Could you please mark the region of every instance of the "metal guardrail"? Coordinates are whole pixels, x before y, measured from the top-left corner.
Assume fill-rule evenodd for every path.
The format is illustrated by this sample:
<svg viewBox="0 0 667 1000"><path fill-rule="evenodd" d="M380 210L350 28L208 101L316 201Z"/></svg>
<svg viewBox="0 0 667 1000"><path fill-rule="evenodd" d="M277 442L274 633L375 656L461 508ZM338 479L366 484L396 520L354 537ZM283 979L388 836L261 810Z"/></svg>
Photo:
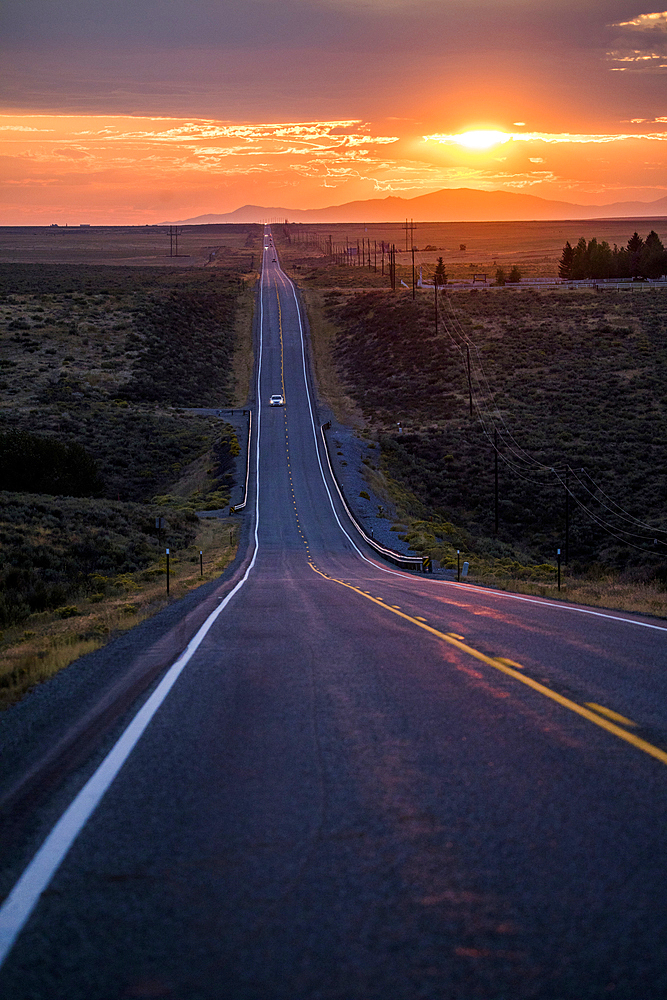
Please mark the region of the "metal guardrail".
<svg viewBox="0 0 667 1000"><path fill-rule="evenodd" d="M325 432L332 425L328 422L321 426L321 433L328 465L331 476L342 503L348 515L366 543L380 555L402 568L422 569L423 563L422 557L418 556L410 557L397 552L379 544L366 533L347 503L339 484L332 464Z"/></svg>
<svg viewBox="0 0 667 1000"><path fill-rule="evenodd" d="M246 472L243 499L241 503L230 506L230 514L243 509L247 505L250 464L250 453L252 425L252 412L249 408L248 413L249 418L248 425L247 454L246 461Z"/></svg>

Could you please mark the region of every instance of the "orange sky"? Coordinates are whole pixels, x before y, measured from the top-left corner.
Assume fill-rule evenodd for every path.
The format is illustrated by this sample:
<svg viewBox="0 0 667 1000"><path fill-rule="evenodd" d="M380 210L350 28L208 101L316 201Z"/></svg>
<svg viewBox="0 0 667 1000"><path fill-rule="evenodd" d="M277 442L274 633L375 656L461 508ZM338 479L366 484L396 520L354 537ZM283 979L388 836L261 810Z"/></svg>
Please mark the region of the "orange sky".
<svg viewBox="0 0 667 1000"><path fill-rule="evenodd" d="M667 194L667 13L616 0L583 4L520 0L322 0L248 1L242 6L216 0L117 0L113 5L96 0L5 0L2 27L2 103L0 107L0 224L141 224L232 210L246 203L304 209L393 194L409 197L444 188L465 187L522 192L591 206L628 200L649 202ZM460 145L461 132L494 129L501 140L483 149Z"/></svg>

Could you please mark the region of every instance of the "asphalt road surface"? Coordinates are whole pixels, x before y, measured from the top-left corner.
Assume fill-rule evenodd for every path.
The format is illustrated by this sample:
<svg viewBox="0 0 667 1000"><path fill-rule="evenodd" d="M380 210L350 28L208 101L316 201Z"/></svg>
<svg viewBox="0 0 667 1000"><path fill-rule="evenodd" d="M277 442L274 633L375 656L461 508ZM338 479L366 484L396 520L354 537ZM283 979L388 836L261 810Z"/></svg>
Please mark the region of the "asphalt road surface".
<svg viewBox="0 0 667 1000"><path fill-rule="evenodd" d="M78 767L40 803L6 852L2 880L7 894L0 915L0 996L9 1000L108 1000L157 996L182 1000L519 1000L663 1000L667 995L667 629L659 621L496 593L398 570L374 557L346 518L326 472L297 296L277 261L267 233L258 315L258 364L247 554L235 577L187 649L173 647L172 663ZM271 393L285 393L285 407L268 407Z"/></svg>

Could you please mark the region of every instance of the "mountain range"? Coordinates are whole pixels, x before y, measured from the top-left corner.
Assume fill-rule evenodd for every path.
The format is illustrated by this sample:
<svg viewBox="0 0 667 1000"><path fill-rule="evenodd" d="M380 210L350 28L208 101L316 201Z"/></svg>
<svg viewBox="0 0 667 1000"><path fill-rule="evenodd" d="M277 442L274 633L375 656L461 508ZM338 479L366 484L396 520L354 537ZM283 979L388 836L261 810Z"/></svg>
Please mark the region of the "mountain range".
<svg viewBox="0 0 667 1000"><path fill-rule="evenodd" d="M536 196L502 191L487 191L465 188L441 190L412 198L388 197L381 199L360 200L318 209L296 209L247 205L225 214L210 214L163 223L167 225L180 224L257 223L278 219L304 223L369 222L395 222L410 218L416 222L527 221L647 217L656 218L667 216L667 196L652 202L627 201L601 205L584 205L545 199Z"/></svg>

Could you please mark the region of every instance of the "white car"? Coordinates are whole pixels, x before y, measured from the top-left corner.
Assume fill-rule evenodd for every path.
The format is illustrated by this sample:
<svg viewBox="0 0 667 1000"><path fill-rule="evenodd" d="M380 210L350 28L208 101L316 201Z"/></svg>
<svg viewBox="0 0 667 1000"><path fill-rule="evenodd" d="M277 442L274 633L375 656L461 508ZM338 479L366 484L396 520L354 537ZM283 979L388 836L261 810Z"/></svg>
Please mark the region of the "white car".
<svg viewBox="0 0 667 1000"><path fill-rule="evenodd" d="M269 404L271 406L280 406L284 405L284 397L280 394L275 394L270 397Z"/></svg>

